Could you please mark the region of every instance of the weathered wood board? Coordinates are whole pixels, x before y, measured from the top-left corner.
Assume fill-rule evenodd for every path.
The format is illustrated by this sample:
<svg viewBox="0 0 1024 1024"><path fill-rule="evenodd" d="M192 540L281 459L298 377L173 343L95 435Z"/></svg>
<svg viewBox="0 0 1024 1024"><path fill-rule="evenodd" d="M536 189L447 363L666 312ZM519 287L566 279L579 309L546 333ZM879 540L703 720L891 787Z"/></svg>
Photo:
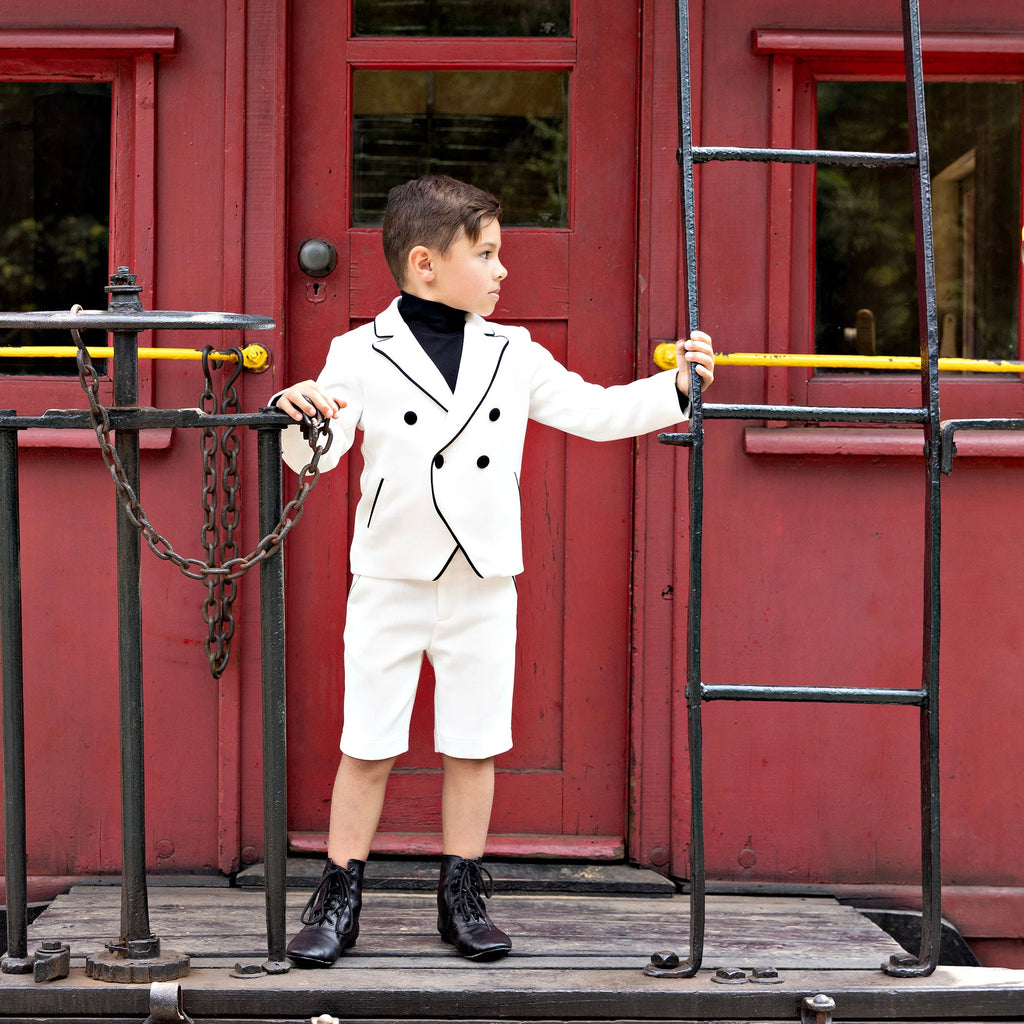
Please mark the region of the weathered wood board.
<svg viewBox="0 0 1024 1024"><path fill-rule="evenodd" d="M829 899L810 898L710 896L707 905L707 929L704 961L709 964L840 969L874 968L901 948L856 910ZM534 965L537 957L564 957L587 964L630 961L641 968L655 950L674 949L684 953L688 937L688 898L541 896L506 895L490 900L491 914L514 939L514 953L507 966ZM231 888L154 888L149 899L151 927L166 946L189 954L193 959L258 957L266 952L265 911L263 893ZM371 958L410 957L436 958L435 968L460 961L436 934L436 899L429 893L366 892L359 943L335 968L340 969ZM120 926L120 889L106 886L80 886L59 897L30 928L31 940L58 939L70 943L74 958L101 951L105 943L118 934ZM288 917L297 924L307 894L288 892Z"/></svg>

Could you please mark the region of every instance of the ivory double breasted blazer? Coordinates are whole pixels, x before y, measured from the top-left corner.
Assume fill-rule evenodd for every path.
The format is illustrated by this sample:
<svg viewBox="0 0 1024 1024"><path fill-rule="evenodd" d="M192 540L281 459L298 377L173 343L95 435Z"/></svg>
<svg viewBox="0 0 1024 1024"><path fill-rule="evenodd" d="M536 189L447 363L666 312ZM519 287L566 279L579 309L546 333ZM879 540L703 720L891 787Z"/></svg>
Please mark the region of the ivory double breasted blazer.
<svg viewBox="0 0 1024 1024"><path fill-rule="evenodd" d="M438 578L459 548L480 577L511 576L523 571L519 478L527 423L530 419L597 442L625 438L669 427L685 418L672 369L628 384L603 388L562 367L523 327L497 325L467 313L461 364L454 393L401 318L397 299L373 321L334 339L317 383L326 394L348 403L331 422L334 441L319 463L322 471L332 469L350 448L360 430L363 465L349 564L354 574L386 578L429 580ZM309 461L310 450L297 425L284 429L282 443L285 462L297 472Z"/></svg>

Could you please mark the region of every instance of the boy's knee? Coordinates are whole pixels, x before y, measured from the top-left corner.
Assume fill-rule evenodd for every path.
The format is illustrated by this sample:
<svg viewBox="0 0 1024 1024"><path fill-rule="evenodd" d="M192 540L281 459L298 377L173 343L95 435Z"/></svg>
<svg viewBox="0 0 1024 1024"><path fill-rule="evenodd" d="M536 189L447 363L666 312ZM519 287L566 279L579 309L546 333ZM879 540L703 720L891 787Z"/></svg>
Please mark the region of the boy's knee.
<svg viewBox="0 0 1024 1024"><path fill-rule="evenodd" d="M446 771L469 773L477 773L493 771L495 757L477 758L464 758L446 754L442 754L442 764Z"/></svg>
<svg viewBox="0 0 1024 1024"><path fill-rule="evenodd" d="M341 769L356 774L371 777L385 776L389 774L398 758L393 756L381 759L361 759L348 754L342 754Z"/></svg>

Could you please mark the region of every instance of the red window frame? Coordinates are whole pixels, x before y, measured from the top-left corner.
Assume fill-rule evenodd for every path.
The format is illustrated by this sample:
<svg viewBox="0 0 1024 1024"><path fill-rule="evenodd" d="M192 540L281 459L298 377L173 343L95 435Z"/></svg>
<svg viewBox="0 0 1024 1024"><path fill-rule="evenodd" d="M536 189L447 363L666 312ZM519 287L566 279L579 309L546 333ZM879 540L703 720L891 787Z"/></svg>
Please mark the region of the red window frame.
<svg viewBox="0 0 1024 1024"><path fill-rule="evenodd" d="M466 37L445 38L392 36L384 37L351 36L346 50L349 78L348 97L353 96L352 75L360 70L441 70L574 71L578 58L575 31L578 4L573 6L572 37L512 37L482 40ZM379 258L381 229L352 227L352 209L347 210L351 247L353 281L351 317L369 319L394 295L394 284L386 267ZM546 265L542 259L516 265L516 319L521 320L563 316L568 305L564 292L540 269ZM570 132L568 228L513 228L502 231L506 242L520 234L528 237L534 246L544 245L544 258L556 260L558 265L568 264L568 238L575 225L575 189L573 185L573 92L570 86L569 120ZM350 98L345 124L351 126L353 113Z"/></svg>
<svg viewBox="0 0 1024 1024"><path fill-rule="evenodd" d="M814 148L817 122L816 83L823 80L903 80L903 41L900 33L771 29L755 29L753 35L753 53L771 57L770 145L779 148ZM815 238L815 168L772 163L770 167L767 352L814 352ZM765 372L765 401L771 404L914 406L920 401L920 380L914 373L816 374L805 369L771 368ZM925 33L922 40L925 75L928 79L967 80L1024 80L1024 34ZM986 416L1013 416L1019 414L1024 384L1018 376L981 374L972 376L941 378L943 416L976 415L981 408ZM1024 346L1024 301L1020 303L1017 346ZM1024 296L1024 271L1018 271L1018 294Z"/></svg>
<svg viewBox="0 0 1024 1024"><path fill-rule="evenodd" d="M144 306L154 308L155 196L157 56L176 53L179 33L173 28L139 29L0 29L0 81L90 81L111 83L112 104L110 233L109 254L111 268L127 265L138 277ZM0 406L33 416L49 408L82 407L84 400L77 377L0 377ZM84 442L77 431L49 431L46 440L26 436L22 442L72 446ZM152 376L149 364L140 364L139 403L151 404ZM108 378L100 387L104 400L110 400L112 385ZM63 339L54 331L53 344L71 343ZM140 344L152 344L142 336Z"/></svg>

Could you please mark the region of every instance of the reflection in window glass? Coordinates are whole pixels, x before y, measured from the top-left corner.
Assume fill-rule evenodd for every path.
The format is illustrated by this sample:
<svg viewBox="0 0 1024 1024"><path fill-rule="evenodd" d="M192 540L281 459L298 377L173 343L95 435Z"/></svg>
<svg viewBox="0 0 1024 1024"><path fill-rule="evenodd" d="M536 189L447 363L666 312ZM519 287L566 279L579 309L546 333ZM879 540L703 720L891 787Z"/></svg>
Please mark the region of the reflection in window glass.
<svg viewBox="0 0 1024 1024"><path fill-rule="evenodd" d="M975 358L1017 358L1021 221L1021 143L1022 93L1021 83L927 83L926 91L932 183L938 318L941 355ZM911 176L907 170L817 168L816 345L817 352L916 356L920 352ZM902 83L822 82L818 86L818 144L821 148L890 152L907 151L906 89Z"/></svg>
<svg viewBox="0 0 1024 1024"><path fill-rule="evenodd" d="M491 191L502 201L505 226L565 227L567 223L567 167L568 71L380 71L362 70L354 73L353 164L353 225L380 225L389 188L427 173L445 173Z"/></svg>
<svg viewBox="0 0 1024 1024"><path fill-rule="evenodd" d="M570 0L354 0L354 35L522 37L570 35Z"/></svg>
<svg viewBox="0 0 1024 1024"><path fill-rule="evenodd" d="M109 84L0 82L0 181L3 185L0 207L0 309L11 312L67 309L77 302L87 308L106 308L104 288L107 278L110 193L111 93ZM76 375L75 360L5 358L0 359L0 375ZM69 338L56 339L53 331L0 331L0 346L69 344ZM89 342L103 344L102 333Z"/></svg>

